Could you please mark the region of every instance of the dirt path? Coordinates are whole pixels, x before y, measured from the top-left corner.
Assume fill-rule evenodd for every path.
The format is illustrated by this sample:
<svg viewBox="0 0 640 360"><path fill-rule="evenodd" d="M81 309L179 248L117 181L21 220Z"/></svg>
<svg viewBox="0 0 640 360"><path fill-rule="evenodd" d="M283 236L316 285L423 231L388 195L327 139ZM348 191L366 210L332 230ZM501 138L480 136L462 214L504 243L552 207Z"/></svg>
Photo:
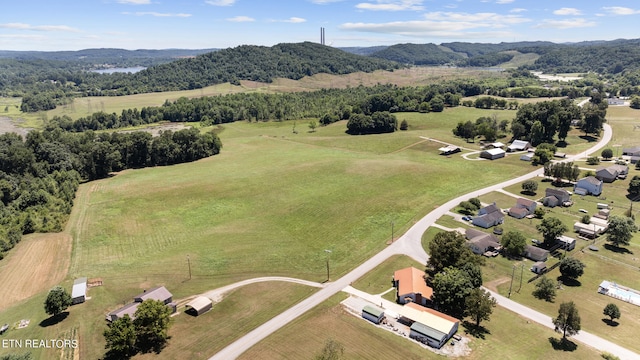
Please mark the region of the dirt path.
<svg viewBox="0 0 640 360"><path fill-rule="evenodd" d="M71 237L65 233L51 233L49 234L35 234L27 236L13 249L9 252L7 256L0 264L0 312L18 302L50 288L64 280L66 276L71 254Z"/></svg>
<svg viewBox="0 0 640 360"><path fill-rule="evenodd" d="M495 292L498 292L497 288L498 286L508 282L511 280L509 277L502 277L491 281L484 284L484 287Z"/></svg>

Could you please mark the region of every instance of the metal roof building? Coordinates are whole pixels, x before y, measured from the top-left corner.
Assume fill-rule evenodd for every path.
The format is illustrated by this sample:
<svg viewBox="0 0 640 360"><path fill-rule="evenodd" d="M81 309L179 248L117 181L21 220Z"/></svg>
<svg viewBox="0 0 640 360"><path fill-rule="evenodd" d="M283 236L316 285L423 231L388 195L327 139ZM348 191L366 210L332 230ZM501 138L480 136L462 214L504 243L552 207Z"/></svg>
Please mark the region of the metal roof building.
<svg viewBox="0 0 640 360"><path fill-rule="evenodd" d="M74 280L74 283L72 289L72 304L77 304L85 302L86 298L87 286L87 277L83 277Z"/></svg>
<svg viewBox="0 0 640 360"><path fill-rule="evenodd" d="M198 296L185 305L188 309L187 308L186 312L196 316L198 316L212 309L213 305L211 299L203 296Z"/></svg>

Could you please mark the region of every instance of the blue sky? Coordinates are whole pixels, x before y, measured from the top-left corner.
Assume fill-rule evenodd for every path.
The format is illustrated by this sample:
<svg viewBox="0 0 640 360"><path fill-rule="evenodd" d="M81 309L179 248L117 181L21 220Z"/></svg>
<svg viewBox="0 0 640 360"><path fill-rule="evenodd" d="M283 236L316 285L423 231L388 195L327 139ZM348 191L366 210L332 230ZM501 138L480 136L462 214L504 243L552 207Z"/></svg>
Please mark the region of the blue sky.
<svg viewBox="0 0 640 360"><path fill-rule="evenodd" d="M336 47L390 45L398 43L440 43L454 41L481 42L503 42L543 40L559 42L640 38L640 2L636 0L584 1L512 0L210 0L11 0L3 4L0 14L0 50L72 50L107 47L131 49L200 48L225 48L246 44L270 46L282 42L319 41L320 26L325 28L326 44Z"/></svg>

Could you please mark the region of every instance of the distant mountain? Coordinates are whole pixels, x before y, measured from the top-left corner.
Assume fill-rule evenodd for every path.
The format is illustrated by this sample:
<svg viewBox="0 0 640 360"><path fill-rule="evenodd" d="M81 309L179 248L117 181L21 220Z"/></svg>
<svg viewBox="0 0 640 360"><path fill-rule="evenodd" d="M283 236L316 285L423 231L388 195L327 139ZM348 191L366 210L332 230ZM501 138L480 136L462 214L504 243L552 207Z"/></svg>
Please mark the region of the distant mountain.
<svg viewBox="0 0 640 360"><path fill-rule="evenodd" d="M111 48L101 48L99 49L87 49L75 51L16 51L0 50L0 58L22 60L50 60L68 62L87 68L99 68L105 65L120 67L139 66L150 66L170 62L180 58L191 57L219 50L217 49L198 49L194 50L186 49L174 49L152 50L143 49L137 50L130 50Z"/></svg>
<svg viewBox="0 0 640 360"><path fill-rule="evenodd" d="M374 46L370 47L339 47L337 48L346 52L358 55L368 56L376 52L386 49L389 46Z"/></svg>
<svg viewBox="0 0 640 360"><path fill-rule="evenodd" d="M391 46L379 51L375 52L370 55L372 57L393 61L405 64L418 65L441 65L456 62L454 61L462 59L462 56L449 51L445 51L435 44L416 44L406 43Z"/></svg>

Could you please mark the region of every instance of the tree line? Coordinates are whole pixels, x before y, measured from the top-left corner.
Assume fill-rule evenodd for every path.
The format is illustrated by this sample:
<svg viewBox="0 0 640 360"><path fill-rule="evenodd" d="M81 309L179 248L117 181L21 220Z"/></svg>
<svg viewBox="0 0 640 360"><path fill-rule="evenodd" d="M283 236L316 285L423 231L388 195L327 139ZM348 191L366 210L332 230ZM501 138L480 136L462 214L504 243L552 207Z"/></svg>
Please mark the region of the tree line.
<svg viewBox="0 0 640 360"><path fill-rule="evenodd" d="M0 257L19 242L24 233L61 231L71 211L76 191L81 181L107 177L112 172L132 168L168 165L192 161L218 154L222 146L218 136L212 132L201 133L196 129L187 129L174 132L166 131L156 138L145 132L119 133L96 133L89 131L79 134L66 132L58 127L50 130L29 132L25 139L14 133L0 134Z"/></svg>

